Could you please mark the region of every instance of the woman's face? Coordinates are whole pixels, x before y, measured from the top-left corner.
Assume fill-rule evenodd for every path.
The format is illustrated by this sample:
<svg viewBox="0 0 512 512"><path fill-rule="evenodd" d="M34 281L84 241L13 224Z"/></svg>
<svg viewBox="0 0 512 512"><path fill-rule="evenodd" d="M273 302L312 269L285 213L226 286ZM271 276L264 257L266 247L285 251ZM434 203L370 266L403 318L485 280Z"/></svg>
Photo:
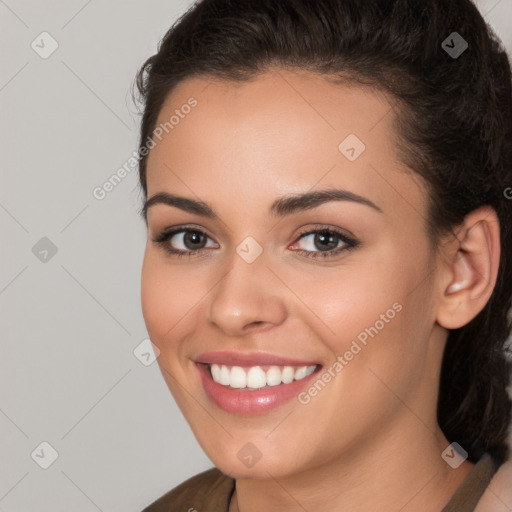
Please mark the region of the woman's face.
<svg viewBox="0 0 512 512"><path fill-rule="evenodd" d="M155 145L149 154L147 174L149 234L142 274L142 308L150 338L160 351L159 365L172 394L208 457L224 472L238 478L281 476L372 450L381 452L436 427L437 386L445 332L436 322L436 258L426 234L427 195L419 179L399 163L392 124L394 112L383 94L330 83L318 76L275 69L250 82L235 83L196 78L182 82L167 99L158 118ZM328 190L341 191L319 199L291 199ZM169 195L187 198L176 202ZM171 250L185 253L179 258Z"/></svg>

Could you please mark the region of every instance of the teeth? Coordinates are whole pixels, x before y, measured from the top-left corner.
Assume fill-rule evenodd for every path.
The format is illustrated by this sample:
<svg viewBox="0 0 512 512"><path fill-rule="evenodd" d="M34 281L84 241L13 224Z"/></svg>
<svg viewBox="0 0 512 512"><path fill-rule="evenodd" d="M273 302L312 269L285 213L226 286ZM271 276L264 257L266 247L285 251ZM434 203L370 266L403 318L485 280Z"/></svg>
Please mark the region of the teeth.
<svg viewBox="0 0 512 512"><path fill-rule="evenodd" d="M266 379L266 373L259 367L251 367L247 374L247 387L254 389L261 388L267 384ZM240 370L245 373L243 369ZM233 371L236 366L231 370Z"/></svg>
<svg viewBox="0 0 512 512"><path fill-rule="evenodd" d="M210 368L213 380L216 382L220 383L221 381L220 374L221 376L221 369L219 366L219 365L214 364L210 366Z"/></svg>
<svg viewBox="0 0 512 512"><path fill-rule="evenodd" d="M293 381L295 376L295 372L294 368L290 366L285 366L282 372L282 383L287 384Z"/></svg>
<svg viewBox="0 0 512 512"><path fill-rule="evenodd" d="M298 367L286 366L282 367L276 366L270 366L266 372L259 366L244 368L237 366L229 367L225 365L211 364L210 367L212 377L214 381L225 386L229 386L238 389L248 388L253 389L258 389L267 386L276 386L282 384L288 384L295 380L300 380L312 374L316 368L316 365Z"/></svg>
<svg viewBox="0 0 512 512"><path fill-rule="evenodd" d="M282 374L281 370L277 367L273 366L267 370L266 377L266 384L270 386L275 386L281 384L282 380Z"/></svg>
<svg viewBox="0 0 512 512"><path fill-rule="evenodd" d="M223 385L229 385L231 379L230 378L230 372L228 368L226 366L222 366L220 369L219 373L220 373L218 382Z"/></svg>
<svg viewBox="0 0 512 512"><path fill-rule="evenodd" d="M247 376L244 370L240 367L235 366L231 368L229 385L234 388L243 388L247 387Z"/></svg>

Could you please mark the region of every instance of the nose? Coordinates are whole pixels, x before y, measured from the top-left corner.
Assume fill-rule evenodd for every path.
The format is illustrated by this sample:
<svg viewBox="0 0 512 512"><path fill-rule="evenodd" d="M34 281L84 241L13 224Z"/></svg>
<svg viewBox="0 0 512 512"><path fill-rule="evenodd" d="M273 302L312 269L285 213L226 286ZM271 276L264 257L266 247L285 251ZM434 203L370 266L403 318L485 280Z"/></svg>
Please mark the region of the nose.
<svg viewBox="0 0 512 512"><path fill-rule="evenodd" d="M267 268L263 254L255 262L247 263L238 254L234 253L231 265L212 292L209 310L209 321L220 329L228 336L241 336L266 330L281 324L286 319L285 290L278 285L279 282L271 271Z"/></svg>

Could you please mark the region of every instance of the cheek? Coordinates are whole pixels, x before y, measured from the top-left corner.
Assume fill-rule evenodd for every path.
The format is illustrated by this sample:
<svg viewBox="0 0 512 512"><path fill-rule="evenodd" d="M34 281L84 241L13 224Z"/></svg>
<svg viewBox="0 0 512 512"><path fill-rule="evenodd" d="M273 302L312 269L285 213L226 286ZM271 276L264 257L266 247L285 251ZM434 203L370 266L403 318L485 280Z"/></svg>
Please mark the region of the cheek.
<svg viewBox="0 0 512 512"><path fill-rule="evenodd" d="M305 280L299 276L295 276L294 283L294 289L298 296L305 298L304 302L311 306L311 310L321 319L323 324L326 328L327 340L345 340L355 336L362 331L378 322L380 327L380 315L384 315L390 310L388 316L393 317L396 312L393 308L394 303L403 299L405 293L404 272L397 280L395 268L391 263L384 270L372 262L356 263L324 276L316 276L316 279Z"/></svg>
<svg viewBox="0 0 512 512"><path fill-rule="evenodd" d="M197 326L197 315L199 314L201 302L205 300L207 294L212 285L208 280L208 276L198 268L194 269L187 265L182 265L171 262L156 249L148 248L145 253L141 278L141 303L144 320L151 339L162 351L171 350L178 352L180 348L180 340L187 337Z"/></svg>
<svg viewBox="0 0 512 512"><path fill-rule="evenodd" d="M314 312L322 320L317 335L326 343L333 354L342 355L346 353L351 365L362 369L369 367L381 368L392 380L394 372L406 372L408 368L413 368L425 353L433 319L433 310L430 283L428 277L429 260L425 252L413 258L405 252L389 246L372 257L340 272L338 277L303 283L297 294L306 297Z"/></svg>
<svg viewBox="0 0 512 512"><path fill-rule="evenodd" d="M141 302L143 315L147 329L152 341L161 347L163 339L175 323L175 317L180 313L180 303L179 299L181 289L175 280L175 271L163 264L151 249L147 249L145 255L142 269L141 284ZM176 289L180 290L178 294Z"/></svg>
<svg viewBox="0 0 512 512"><path fill-rule="evenodd" d="M158 329L161 316L160 311L166 300L162 287L159 284L158 273L151 259L149 250L146 250L143 263L141 279L141 303L144 320L152 341L156 341L152 336L161 329Z"/></svg>

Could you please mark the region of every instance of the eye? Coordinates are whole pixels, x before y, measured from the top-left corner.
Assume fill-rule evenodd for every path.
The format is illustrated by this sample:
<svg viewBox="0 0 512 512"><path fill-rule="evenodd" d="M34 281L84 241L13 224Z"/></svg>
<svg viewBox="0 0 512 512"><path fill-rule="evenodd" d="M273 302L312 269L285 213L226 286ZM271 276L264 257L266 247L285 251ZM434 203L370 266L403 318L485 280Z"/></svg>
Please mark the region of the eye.
<svg viewBox="0 0 512 512"><path fill-rule="evenodd" d="M350 251L359 245L358 241L335 229L324 226L320 226L322 227L301 233L294 246L301 240L307 240L303 249L295 249L295 251L309 258L326 258L335 256L344 251ZM178 257L188 257L203 254L207 245L208 235L201 230L193 227L183 227L171 228L163 231L153 239L153 242L161 246L168 254ZM318 247L319 251L315 251Z"/></svg>
<svg viewBox="0 0 512 512"><path fill-rule="evenodd" d="M344 251L350 251L359 245L358 241L335 229L324 226L323 227L307 231L300 235L295 245L301 240L306 240L306 243L302 246L306 248L295 251L308 257L315 258L326 258L335 256ZM315 251L315 247L320 250Z"/></svg>
<svg viewBox="0 0 512 512"><path fill-rule="evenodd" d="M196 228L189 228L181 227L162 231L153 241L157 244L162 246L166 252L174 256L180 257L185 256L192 256L198 253L202 253L205 247L205 242L209 237L202 231Z"/></svg>

